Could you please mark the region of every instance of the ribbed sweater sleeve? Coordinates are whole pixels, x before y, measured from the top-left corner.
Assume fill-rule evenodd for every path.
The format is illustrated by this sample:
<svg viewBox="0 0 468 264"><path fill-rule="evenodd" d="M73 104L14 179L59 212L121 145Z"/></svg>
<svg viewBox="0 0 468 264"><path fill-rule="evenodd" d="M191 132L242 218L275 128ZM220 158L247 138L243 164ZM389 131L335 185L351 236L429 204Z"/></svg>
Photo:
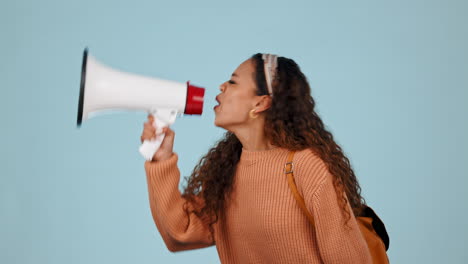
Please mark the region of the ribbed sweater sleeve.
<svg viewBox="0 0 468 264"><path fill-rule="evenodd" d="M182 196L178 188L180 180L180 172L177 166L178 155L175 152L169 159L162 161L146 161L144 165L147 177L149 200L152 215L155 223L168 249L172 252L200 248L210 246L214 244L211 234L208 227L208 222L200 218L191 211L196 206L192 204L185 204L186 200Z"/></svg>
<svg viewBox="0 0 468 264"><path fill-rule="evenodd" d="M318 246L321 256L325 263L362 263L360 264L372 263L370 253L365 240L361 233L353 214L348 224L352 229L347 230L345 224L345 217L342 213L331 177L327 176L321 184L318 189L308 201L308 208L313 214L316 226ZM352 210L348 204L348 211L352 214Z"/></svg>
<svg viewBox="0 0 468 264"><path fill-rule="evenodd" d="M351 229L347 229L345 225L346 219L338 200L333 182L333 176L329 171L325 163L320 159L314 156L315 154L308 153L303 157L300 174L300 179L298 179L298 184L303 183L302 190L307 208L314 218L317 243L321 258L325 264L335 264L358 263L362 264L373 263L365 240L361 233L349 203L347 204L351 217L348 224Z"/></svg>

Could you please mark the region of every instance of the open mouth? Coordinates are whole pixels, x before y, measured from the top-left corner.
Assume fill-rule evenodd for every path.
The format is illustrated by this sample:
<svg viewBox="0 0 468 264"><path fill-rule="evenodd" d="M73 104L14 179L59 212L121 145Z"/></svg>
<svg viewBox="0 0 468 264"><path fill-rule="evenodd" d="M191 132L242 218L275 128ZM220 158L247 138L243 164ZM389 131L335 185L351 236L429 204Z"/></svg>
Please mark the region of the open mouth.
<svg viewBox="0 0 468 264"><path fill-rule="evenodd" d="M217 96L216 98L216 102L219 103L215 106L214 107L213 109L216 110L218 107L219 109L220 104L221 104Z"/></svg>

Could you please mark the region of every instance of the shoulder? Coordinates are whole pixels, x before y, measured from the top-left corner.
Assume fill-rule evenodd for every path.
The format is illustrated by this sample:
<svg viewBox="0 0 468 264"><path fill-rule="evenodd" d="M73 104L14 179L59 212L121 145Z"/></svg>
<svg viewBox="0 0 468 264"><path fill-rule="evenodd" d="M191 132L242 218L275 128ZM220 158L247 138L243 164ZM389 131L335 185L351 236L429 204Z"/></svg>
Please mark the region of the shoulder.
<svg viewBox="0 0 468 264"><path fill-rule="evenodd" d="M318 154L308 147L307 149L296 151L293 161L296 171L301 172L301 174L306 173L310 175L315 175L317 176L323 174L328 168L327 164L323 160Z"/></svg>
<svg viewBox="0 0 468 264"><path fill-rule="evenodd" d="M294 156L293 163L294 177L299 191L306 195L311 195L316 192L319 187L327 180L331 179L331 174L329 173L328 166L318 154L311 149L308 148L303 150L297 151Z"/></svg>

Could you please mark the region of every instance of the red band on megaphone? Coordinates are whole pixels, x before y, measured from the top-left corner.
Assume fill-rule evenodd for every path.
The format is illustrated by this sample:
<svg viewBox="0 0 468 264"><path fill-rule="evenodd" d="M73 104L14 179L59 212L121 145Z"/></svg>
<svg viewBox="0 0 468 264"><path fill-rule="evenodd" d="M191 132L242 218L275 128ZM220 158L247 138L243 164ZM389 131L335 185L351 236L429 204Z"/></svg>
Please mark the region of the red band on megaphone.
<svg viewBox="0 0 468 264"><path fill-rule="evenodd" d="M201 115L203 110L203 106L205 89L203 88L192 85L187 82L187 97L185 110L184 114L197 115Z"/></svg>

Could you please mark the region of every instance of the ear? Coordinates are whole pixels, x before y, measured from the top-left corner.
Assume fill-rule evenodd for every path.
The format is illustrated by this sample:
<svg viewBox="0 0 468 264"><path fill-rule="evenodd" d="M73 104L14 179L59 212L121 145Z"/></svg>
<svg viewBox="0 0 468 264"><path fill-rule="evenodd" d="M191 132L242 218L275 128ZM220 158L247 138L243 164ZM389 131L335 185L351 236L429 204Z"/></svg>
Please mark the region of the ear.
<svg viewBox="0 0 468 264"><path fill-rule="evenodd" d="M272 100L270 96L266 95L262 96L260 96L255 105L256 113L259 113L264 111L270 108Z"/></svg>

